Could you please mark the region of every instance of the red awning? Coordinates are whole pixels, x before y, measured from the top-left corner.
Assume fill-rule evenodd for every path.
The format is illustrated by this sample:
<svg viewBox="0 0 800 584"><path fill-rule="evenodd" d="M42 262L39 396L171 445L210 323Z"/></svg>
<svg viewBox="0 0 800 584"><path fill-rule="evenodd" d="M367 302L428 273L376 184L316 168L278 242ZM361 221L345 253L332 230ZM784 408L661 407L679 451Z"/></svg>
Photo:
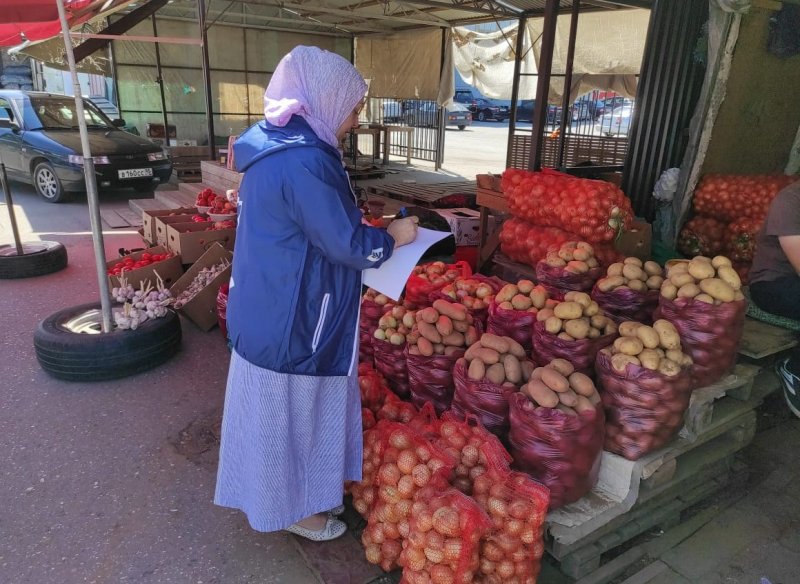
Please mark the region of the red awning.
<svg viewBox="0 0 800 584"><path fill-rule="evenodd" d="M39 41L48 39L60 34L61 30L59 20L57 6L55 0L0 0L0 46L15 46L27 40L32 41ZM64 0L68 20L71 27L87 21L100 13L106 4L114 4L112 2L93 0Z"/></svg>

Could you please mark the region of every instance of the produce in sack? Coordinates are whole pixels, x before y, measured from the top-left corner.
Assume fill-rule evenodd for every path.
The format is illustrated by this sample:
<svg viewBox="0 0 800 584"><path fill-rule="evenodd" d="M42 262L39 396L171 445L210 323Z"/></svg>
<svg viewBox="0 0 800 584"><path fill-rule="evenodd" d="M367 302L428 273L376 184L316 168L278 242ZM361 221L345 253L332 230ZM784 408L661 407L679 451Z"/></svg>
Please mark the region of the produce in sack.
<svg viewBox="0 0 800 584"><path fill-rule="evenodd" d="M798 180L797 176L775 175L718 175L710 174L704 176L695 190L692 201L694 209L698 214L717 218L724 222L732 222L742 218L753 218L762 221L766 216L770 204L779 191Z"/></svg>
<svg viewBox="0 0 800 584"><path fill-rule="evenodd" d="M217 295L216 304L216 309L219 326L224 338L228 339L227 328L227 309L229 293L229 283L225 283L220 288Z"/></svg>
<svg viewBox="0 0 800 584"><path fill-rule="evenodd" d="M223 258L220 262L212 266L202 268L196 275L188 287L180 293L178 295L175 301L175 308L179 309L191 300L206 287L220 274L226 270L231 264L227 258Z"/></svg>
<svg viewBox="0 0 800 584"><path fill-rule="evenodd" d="M429 486L418 491L412 506L410 532L403 545L400 562L403 567L403 584L473 584L479 565L479 542L491 524L488 517L473 499L456 490Z"/></svg>
<svg viewBox="0 0 800 584"><path fill-rule="evenodd" d="M112 295L118 302L123 303L123 311L113 311L113 317L116 328L123 330L136 330L140 324L146 321L164 317L168 314L170 305L174 302L171 292L165 287L162 278L156 273L157 283L155 289L150 281L140 282L140 287L137 291L127 282L127 278L120 276L119 281L120 286L112 288Z"/></svg>
<svg viewBox="0 0 800 584"><path fill-rule="evenodd" d="M553 308L558 302L549 298L548 292L544 286L536 285L530 280L521 280L514 284L507 284L499 291L490 305L487 323L488 332L501 336L510 337L523 346L528 353L531 349L533 328L538 311L545 308Z"/></svg>
<svg viewBox="0 0 800 584"><path fill-rule="evenodd" d="M464 356L457 361L453 373L455 384L455 391L451 407L454 414L462 417L466 414L472 414L491 432L502 437L506 435L508 428L508 397L518 390L519 386L528 381L535 365L527 358L524 347L509 337L501 337L487 332L481 336L480 340L469 347Z"/></svg>
<svg viewBox="0 0 800 584"><path fill-rule="evenodd" d="M361 363L358 370L360 394L362 406L370 410L375 416L376 420L386 419L397 422L408 422L416 416L417 411L413 404L401 400L390 388L385 378L368 364Z"/></svg>
<svg viewBox="0 0 800 584"><path fill-rule="evenodd" d="M763 220L744 217L730 223L727 227L724 244L724 250L727 256L734 262L746 262L751 263L754 256L758 233L763 223Z"/></svg>
<svg viewBox="0 0 800 584"><path fill-rule="evenodd" d="M570 362L563 359L556 359L546 366L538 368L532 373L531 381L510 397L510 424L509 439L514 466L544 484L550 491L552 509L578 500L592 488L597 480L604 439L604 413L600 397L591 378L575 370Z"/></svg>
<svg viewBox="0 0 800 584"><path fill-rule="evenodd" d="M534 584L541 568L541 559L544 553L543 533L545 520L549 504L549 490L523 473L492 469L476 481L474 498L479 505L490 517L492 524L480 544L480 562L476 582L483 584Z"/></svg>
<svg viewBox="0 0 800 584"><path fill-rule="evenodd" d="M129 256L123 258L108 269L108 275L118 276L122 274L126 271L130 271L158 263L167 259L174 257L175 254L170 252L162 254L151 254L145 251L137 261Z"/></svg>
<svg viewBox="0 0 800 584"><path fill-rule="evenodd" d="M561 296L568 290L589 291L602 273L599 263L594 256L594 248L586 242L570 241L562 244L558 250L549 251L545 259L538 262L536 266L536 274L538 282L546 288L552 296Z"/></svg>
<svg viewBox="0 0 800 584"><path fill-rule="evenodd" d="M578 371L588 374L592 374L597 351L611 343L617 333L617 327L613 320L604 315L595 301L585 292L570 291L566 293L565 300L551 309L546 308L538 312L533 334L533 351L536 361L540 364L546 364L556 359L561 358L569 360Z"/></svg>
<svg viewBox="0 0 800 584"><path fill-rule="evenodd" d="M548 169L539 172L517 169L507 169L502 175L502 185L511 213L536 225L557 227L577 235L583 240L591 243L612 242L620 232L629 227L633 214L631 202L617 186L609 182L579 178Z"/></svg>
<svg viewBox="0 0 800 584"><path fill-rule="evenodd" d="M700 254L710 256L720 253L723 248L726 225L718 220L710 217L694 217L685 224L679 235L677 249L683 254L693 256Z"/></svg>
<svg viewBox="0 0 800 584"><path fill-rule="evenodd" d="M433 302L433 306L418 310L415 314L416 321L411 332L407 337L407 362L409 382L412 400L419 409L427 402L431 402L439 414L450 407L454 388L452 373L456 360L463 355L465 349L477 341L478 335L473 318L463 305L439 299Z"/></svg>
<svg viewBox="0 0 800 584"><path fill-rule="evenodd" d="M687 262L680 262L669 268L668 277L662 285L656 317L671 322L678 331L685 351L693 360L692 376L694 387L702 387L717 381L734 365L743 331L746 301L741 291L741 279L727 257L717 256L711 259L700 255Z"/></svg>
<svg viewBox="0 0 800 584"><path fill-rule="evenodd" d="M598 379L603 389L602 397L606 415L605 449L633 460L660 448L672 439L682 426L684 414L689 405L692 388L690 370L692 359L683 352L678 332L670 322L658 319L652 327L637 322L627 321L620 324L620 336L613 345L600 351L596 364Z"/></svg>
<svg viewBox="0 0 800 584"><path fill-rule="evenodd" d="M411 307L429 306L433 300L432 295L449 283L460 277L468 277L473 273L468 263L460 262L450 265L438 261L416 266L413 270L407 281L405 289L405 298Z"/></svg>
<svg viewBox="0 0 800 584"><path fill-rule="evenodd" d="M446 285L442 290L432 295L432 300L441 299L462 304L466 307L475 320L479 321L485 326L488 316L488 309L495 295L504 285L503 281L495 277L488 277L478 274L465 278L458 278L451 284Z"/></svg>
<svg viewBox="0 0 800 584"><path fill-rule="evenodd" d="M378 326L378 322L381 316L395 304L387 296L369 288L362 297L359 321L359 359L371 364L373 357L373 351L372 346L373 332Z"/></svg>
<svg viewBox="0 0 800 584"><path fill-rule="evenodd" d="M374 478L377 486L377 496L369 514L368 525L361 536L368 562L379 565L385 572L394 569L400 556L403 540L409 537L414 499L418 491L429 485L443 486L452 472L454 461L441 452L427 439L404 425L381 421L370 432L377 432L381 437L383 456Z"/></svg>
<svg viewBox="0 0 800 584"><path fill-rule="evenodd" d="M406 337L411 331L416 321L415 316L415 311L409 310L401 305L394 305L389 311L384 313L378 320L378 328L375 329L373 336L379 341L390 343L396 346L403 346L406 342Z"/></svg>
<svg viewBox="0 0 800 584"><path fill-rule="evenodd" d="M414 311L410 311L401 305L394 305L378 319L378 326L373 333L372 346L373 357L376 369L385 376L393 390L401 397L408 397L409 393L408 373L405 352L406 340L416 321Z"/></svg>
<svg viewBox="0 0 800 584"><path fill-rule="evenodd" d="M541 259L545 257L548 251L554 247L559 247L562 243L574 239L573 235L561 229L553 227L546 227L533 225L522 219L512 217L503 222L499 236L502 252L514 261L533 266Z"/></svg>
<svg viewBox="0 0 800 584"><path fill-rule="evenodd" d="M345 484L345 492L351 495L354 508L363 518L367 519L377 499L376 473L381 464L385 445L381 439L382 435L377 425L381 423L376 421L375 425L367 429L363 433L362 462L362 480L357 482L350 482ZM388 420L382 424L390 424Z"/></svg>
<svg viewBox="0 0 800 584"><path fill-rule="evenodd" d="M652 316L658 304L659 291L664 278L664 270L657 262L651 261L644 262L634 257L627 257L623 262L615 263L608 267L606 276L597 281L592 291L591 295L606 315L618 322L629 320L646 323L652 322Z"/></svg>
<svg viewBox="0 0 800 584"><path fill-rule="evenodd" d="M362 408L362 428L364 431L368 430L376 425L377 421L373 412L367 408ZM349 491L346 486L346 492L350 492Z"/></svg>

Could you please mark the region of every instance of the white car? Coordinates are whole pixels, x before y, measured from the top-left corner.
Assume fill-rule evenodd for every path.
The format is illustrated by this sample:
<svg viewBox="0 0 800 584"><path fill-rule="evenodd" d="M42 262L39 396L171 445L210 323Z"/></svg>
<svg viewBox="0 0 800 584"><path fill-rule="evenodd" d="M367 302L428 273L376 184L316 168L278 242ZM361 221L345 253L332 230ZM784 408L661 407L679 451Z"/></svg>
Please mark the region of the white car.
<svg viewBox="0 0 800 584"><path fill-rule="evenodd" d="M629 130L633 113L633 107L623 106L603 115L596 120L594 127L594 133L598 135L611 136L626 136Z"/></svg>

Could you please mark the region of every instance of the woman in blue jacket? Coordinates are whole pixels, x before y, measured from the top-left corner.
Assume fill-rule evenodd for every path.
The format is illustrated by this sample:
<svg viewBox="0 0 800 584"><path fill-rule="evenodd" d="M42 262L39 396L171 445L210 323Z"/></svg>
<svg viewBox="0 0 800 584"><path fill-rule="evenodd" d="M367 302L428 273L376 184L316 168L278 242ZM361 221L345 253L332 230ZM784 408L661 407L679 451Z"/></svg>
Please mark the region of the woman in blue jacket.
<svg viewBox="0 0 800 584"><path fill-rule="evenodd" d="M291 51L279 64L265 93L265 120L246 130L233 146L238 170L244 173L239 192L240 206L227 318L233 350L226 392L215 504L244 510L252 527L260 531L286 530L320 542L343 535L347 527L334 516L341 508L344 481L361 479L362 444L361 409L357 377L358 319L362 270L380 266L397 246L414 241L417 226L409 219L393 222L387 231L364 225L337 147L347 131L356 125L368 86L346 59L318 48L300 46Z"/></svg>

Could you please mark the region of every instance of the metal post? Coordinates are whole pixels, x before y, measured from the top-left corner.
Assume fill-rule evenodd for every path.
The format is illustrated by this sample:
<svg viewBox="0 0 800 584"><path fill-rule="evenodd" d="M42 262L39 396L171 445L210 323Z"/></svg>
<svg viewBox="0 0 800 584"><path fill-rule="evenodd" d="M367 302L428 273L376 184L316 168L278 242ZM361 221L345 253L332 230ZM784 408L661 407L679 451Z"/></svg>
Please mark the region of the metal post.
<svg viewBox="0 0 800 584"><path fill-rule="evenodd" d="M527 17L521 17L518 21L518 29L515 47L515 59L512 85L511 104L508 139L507 150L506 167L510 167L514 135L516 131L516 123L519 95L520 73L521 68L522 52L524 49L524 37L526 33L526 29Z"/></svg>
<svg viewBox="0 0 800 584"><path fill-rule="evenodd" d="M0 177L5 197L5 201L7 206L15 245L18 257L24 255L24 252L18 231L11 190L8 180L5 166L0 158Z"/></svg>
<svg viewBox="0 0 800 584"><path fill-rule="evenodd" d="M165 136L165 147L169 148L169 131L166 101L160 55L159 43L154 43L157 74L157 80L159 85L162 110L162 114ZM158 36L156 18L155 13L151 15L153 34L156 38Z"/></svg>
<svg viewBox="0 0 800 584"><path fill-rule="evenodd" d="M211 161L216 158L215 143L215 139L211 85L206 20L205 0L197 0L198 16L198 20L201 36L202 43L201 47L202 61L202 69L205 93L205 101L210 157Z"/></svg>
<svg viewBox="0 0 800 584"><path fill-rule="evenodd" d="M560 169L563 168L564 151L566 142L566 135L568 127L567 122L571 93L571 85L573 73L573 65L577 33L580 8L580 0L573 0L570 25L567 60L566 64L564 80L564 89L562 99L561 131L559 135L558 147L556 161L556 167Z"/></svg>
<svg viewBox="0 0 800 584"><path fill-rule="evenodd" d="M544 27L542 37L542 42L537 79L537 89L536 100L533 118L533 131L530 156L528 166L530 170L540 170L541 166L542 151L544 136L543 134L547 119L548 99L551 76L555 37L560 0L547 0L544 15Z"/></svg>
<svg viewBox="0 0 800 584"><path fill-rule="evenodd" d="M112 314L110 293L107 274L96 178L87 129L82 97L76 67L69 27L64 6L64 0L56 0L65 46L65 50L72 78L78 123L82 149L85 180L98 280L102 315L102 331L108 334L112 329L111 324Z"/></svg>

